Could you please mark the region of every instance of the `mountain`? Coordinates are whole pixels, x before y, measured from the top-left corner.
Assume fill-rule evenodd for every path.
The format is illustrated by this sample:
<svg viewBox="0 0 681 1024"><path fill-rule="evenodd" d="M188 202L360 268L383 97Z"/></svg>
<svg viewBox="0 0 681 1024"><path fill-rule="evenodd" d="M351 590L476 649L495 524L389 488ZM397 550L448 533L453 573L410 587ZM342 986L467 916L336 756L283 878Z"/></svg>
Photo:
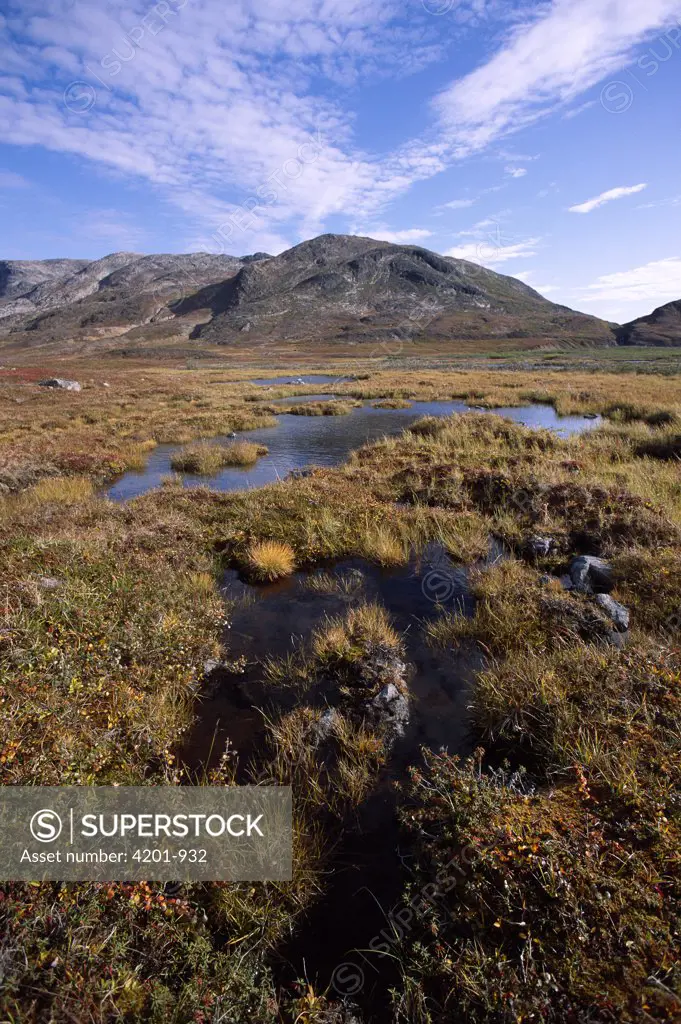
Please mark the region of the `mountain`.
<svg viewBox="0 0 681 1024"><path fill-rule="evenodd" d="M29 292L37 287L81 270L87 265L88 261L71 259L52 259L36 261L0 261L0 316L3 305Z"/></svg>
<svg viewBox="0 0 681 1024"><path fill-rule="evenodd" d="M681 300L677 300L657 308L650 314L630 322L620 327L616 333L617 344L623 345L673 346L681 344Z"/></svg>
<svg viewBox="0 0 681 1024"><path fill-rule="evenodd" d="M309 348L330 345L422 340L450 344L458 339L531 340L532 344L614 345L613 325L553 303L522 282L464 260L442 256L421 247L388 243L362 237L326 234L300 244L278 256L259 253L242 257L204 254L150 255L115 253L96 261L53 261L1 264L7 270L0 296L0 343L17 348L46 346L53 351L109 349L131 353L182 349L186 354L214 346L295 342Z"/></svg>
<svg viewBox="0 0 681 1024"><path fill-rule="evenodd" d="M264 253L244 259L226 255L196 254L183 255L167 254L145 256L141 254L118 252L96 261L35 261L24 268L23 261L0 265L8 267L13 277L8 278L10 286L0 293L0 330L7 334L28 333L27 345L64 340L81 340L101 336L114 336L148 323L174 319L168 306L212 283L223 282L251 259L266 258Z"/></svg>
<svg viewBox="0 0 681 1024"><path fill-rule="evenodd" d="M323 235L299 245L265 262L245 266L225 284L201 292L173 308L179 316L205 303L213 316L196 327L193 336L215 344L228 344L244 340L244 332L255 340L343 341L362 342L391 337L396 333L406 338L418 334L434 339L498 337L588 342L592 344L614 344L611 327L600 320L554 304L523 283L467 261L441 256L422 247L392 244L355 236Z"/></svg>

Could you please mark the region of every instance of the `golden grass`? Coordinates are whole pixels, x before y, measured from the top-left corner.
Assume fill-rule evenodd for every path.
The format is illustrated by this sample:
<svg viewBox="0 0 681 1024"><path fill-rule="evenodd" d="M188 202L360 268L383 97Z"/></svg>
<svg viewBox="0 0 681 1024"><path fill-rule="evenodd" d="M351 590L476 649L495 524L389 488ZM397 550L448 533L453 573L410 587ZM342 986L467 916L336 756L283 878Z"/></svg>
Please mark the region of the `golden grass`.
<svg viewBox="0 0 681 1024"><path fill-rule="evenodd" d="M389 398L372 403L372 408L385 409L393 409L395 410L411 408L413 403L408 400L397 398Z"/></svg>
<svg viewBox="0 0 681 1024"><path fill-rule="evenodd" d="M94 495L94 485L92 479L82 476L74 477L52 477L46 478L28 489L22 496L22 502L26 505L55 503L67 505L77 504L88 500Z"/></svg>
<svg viewBox="0 0 681 1024"><path fill-rule="evenodd" d="M350 414L353 408L353 403L338 401L327 401L323 402L316 402L296 404L288 408L286 411L293 415L304 416L342 416Z"/></svg>
<svg viewBox="0 0 681 1024"><path fill-rule="evenodd" d="M223 450L224 454L223 457L225 466L245 466L255 464L259 458L267 454L268 450L266 446L244 440L240 440L225 446Z"/></svg>
<svg viewBox="0 0 681 1024"><path fill-rule="evenodd" d="M223 455L223 450L220 445L196 444L184 448L171 457L171 466L174 471L206 475L217 473L224 466Z"/></svg>
<svg viewBox="0 0 681 1024"><path fill-rule="evenodd" d="M312 651L314 656L321 661L351 661L360 656L368 646L390 647L398 651L401 647L401 641L391 622L389 615L384 607L375 603L364 603L352 609L343 617L328 619L323 626L315 630L312 637Z"/></svg>
<svg viewBox="0 0 681 1024"><path fill-rule="evenodd" d="M185 472L203 475L209 475L217 473L221 469L228 466L246 466L254 464L262 455L267 454L268 450L265 446L246 441L237 441L224 446L216 444L199 443L188 446L172 456L171 461L172 469L178 472Z"/></svg>
<svg viewBox="0 0 681 1024"><path fill-rule="evenodd" d="M246 568L249 575L253 580L270 582L279 578L291 575L295 568L295 553L292 547L284 542L273 540L266 540L251 544L246 553Z"/></svg>
<svg viewBox="0 0 681 1024"><path fill-rule="evenodd" d="M409 548L404 539L396 534L390 527L381 524L375 525L367 522L367 528L361 539L360 547L362 555L368 559L385 566L404 564L409 559Z"/></svg>

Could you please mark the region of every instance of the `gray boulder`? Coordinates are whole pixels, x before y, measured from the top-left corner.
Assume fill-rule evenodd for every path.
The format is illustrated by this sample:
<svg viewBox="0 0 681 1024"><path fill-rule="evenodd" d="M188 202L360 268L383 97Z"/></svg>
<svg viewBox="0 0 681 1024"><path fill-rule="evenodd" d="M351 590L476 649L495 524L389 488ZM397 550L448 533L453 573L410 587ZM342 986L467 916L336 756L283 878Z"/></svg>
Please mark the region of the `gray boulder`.
<svg viewBox="0 0 681 1024"><path fill-rule="evenodd" d="M408 700L393 683L389 683L373 698L368 707L369 717L373 724L383 727L392 738L403 737L410 718L409 705Z"/></svg>
<svg viewBox="0 0 681 1024"><path fill-rule="evenodd" d="M525 551L528 556L534 559L548 556L552 550L556 547L556 541L550 537L545 537L537 535L533 535L526 540L524 546Z"/></svg>
<svg viewBox="0 0 681 1024"><path fill-rule="evenodd" d="M379 644L368 645L363 656L357 664L356 671L357 681L366 687L373 688L378 685L384 687L390 684L400 684L404 682L407 672L407 666L401 659L398 652L390 645Z"/></svg>
<svg viewBox="0 0 681 1024"><path fill-rule="evenodd" d="M314 740L318 742L324 742L332 735L337 726L339 718L338 711L334 708L330 708L326 710L312 726L312 735Z"/></svg>
<svg viewBox="0 0 681 1024"><path fill-rule="evenodd" d="M612 590L614 585L614 580L611 568L607 562L600 558L593 556L580 556L572 560L569 569L569 575L575 590L584 593L606 593Z"/></svg>
<svg viewBox="0 0 681 1024"><path fill-rule="evenodd" d="M595 596L595 602L598 606L608 617L613 623L618 631L623 633L628 630L630 622L630 612L625 606L615 600L609 594L600 593Z"/></svg>
<svg viewBox="0 0 681 1024"><path fill-rule="evenodd" d="M78 392L82 390L81 384L77 381L57 378L49 378L39 382L39 386L56 389Z"/></svg>

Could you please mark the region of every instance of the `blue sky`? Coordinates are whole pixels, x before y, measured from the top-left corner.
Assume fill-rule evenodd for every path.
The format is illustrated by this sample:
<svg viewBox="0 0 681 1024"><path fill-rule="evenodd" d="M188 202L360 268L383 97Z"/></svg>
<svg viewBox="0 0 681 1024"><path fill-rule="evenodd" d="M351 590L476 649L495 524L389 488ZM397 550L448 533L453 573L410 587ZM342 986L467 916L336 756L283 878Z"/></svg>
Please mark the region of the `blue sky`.
<svg viewBox="0 0 681 1024"><path fill-rule="evenodd" d="M162 0L152 3L117 0L11 0L0 18L0 195L2 258L99 257L112 251L274 253L324 231L361 233L392 241L410 241L520 277L553 300L623 323L681 295L681 125L677 106L681 80L681 0L228 0Z"/></svg>

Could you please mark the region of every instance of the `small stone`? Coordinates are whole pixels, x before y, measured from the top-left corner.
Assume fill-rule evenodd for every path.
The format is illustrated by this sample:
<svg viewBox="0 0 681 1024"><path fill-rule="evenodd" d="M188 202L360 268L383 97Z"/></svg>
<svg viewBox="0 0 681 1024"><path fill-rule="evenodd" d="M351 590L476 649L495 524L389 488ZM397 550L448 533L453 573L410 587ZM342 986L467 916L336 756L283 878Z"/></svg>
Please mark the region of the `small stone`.
<svg viewBox="0 0 681 1024"><path fill-rule="evenodd" d="M374 697L369 706L370 716L378 724L384 726L393 737L403 737L410 718L408 700L393 683L389 683Z"/></svg>
<svg viewBox="0 0 681 1024"><path fill-rule="evenodd" d="M549 537L545 537L534 535L527 539L524 546L528 555L534 558L546 557L556 545L555 539Z"/></svg>
<svg viewBox="0 0 681 1024"><path fill-rule="evenodd" d="M56 389L78 392L82 390L81 384L77 381L57 378L49 378L39 382L39 386Z"/></svg>
<svg viewBox="0 0 681 1024"><path fill-rule="evenodd" d="M63 580L57 578L46 576L40 576L37 580L38 585L44 590L53 591L60 589L63 585Z"/></svg>
<svg viewBox="0 0 681 1024"><path fill-rule="evenodd" d="M572 579L569 575L564 575L559 578L559 581L564 590L569 591L574 590L574 585Z"/></svg>
<svg viewBox="0 0 681 1024"><path fill-rule="evenodd" d="M314 739L320 742L327 740L335 730L339 719L338 713L335 708L328 708L312 726L312 731Z"/></svg>
<svg viewBox="0 0 681 1024"><path fill-rule="evenodd" d="M614 581L611 568L607 562L600 558L593 556L580 556L572 560L569 568L569 572L574 588L583 593L601 593L608 592L613 589Z"/></svg>
<svg viewBox="0 0 681 1024"><path fill-rule="evenodd" d="M608 594L598 593L595 598L595 602L614 624L616 628L621 634L628 630L630 622L630 612L625 606L615 600Z"/></svg>

